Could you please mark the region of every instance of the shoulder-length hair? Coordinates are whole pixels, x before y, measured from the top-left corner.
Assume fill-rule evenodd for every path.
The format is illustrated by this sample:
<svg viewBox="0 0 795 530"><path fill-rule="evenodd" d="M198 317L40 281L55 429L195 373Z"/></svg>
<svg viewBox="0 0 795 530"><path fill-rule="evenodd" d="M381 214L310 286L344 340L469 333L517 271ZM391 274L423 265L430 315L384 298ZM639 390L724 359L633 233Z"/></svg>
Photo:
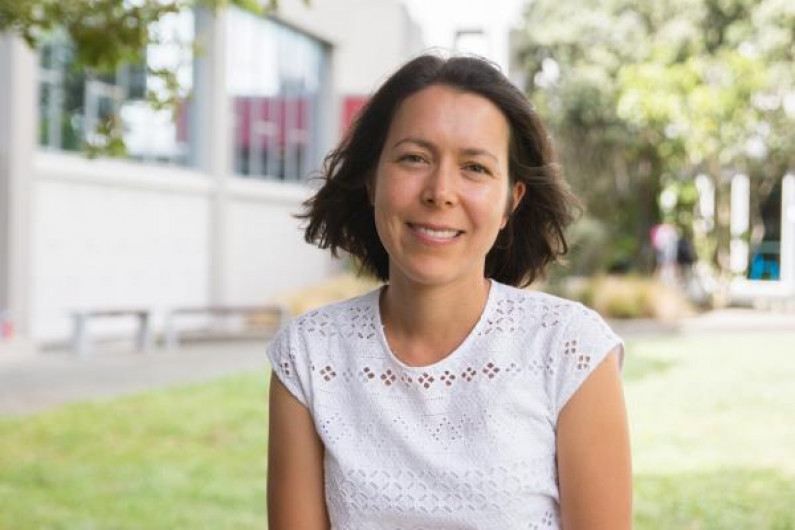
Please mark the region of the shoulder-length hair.
<svg viewBox="0 0 795 530"><path fill-rule="evenodd" d="M368 184L374 183L375 170L394 115L400 104L411 95L432 85L442 85L479 95L489 100L503 112L510 126L509 167L510 185L522 181L526 187L525 194L486 257L485 276L513 286L525 286L542 276L547 265L563 256L569 250L564 231L573 218L573 212L579 205L559 171L548 133L525 95L518 89L492 64L482 58L457 56L447 59L432 55L422 55L405 64L389 78L368 101L339 145L326 156L321 174L323 182L316 194L304 203L304 211L297 216L308 221L305 231L305 241L329 249L336 258L340 249L350 253L363 269L385 282L389 275L389 257L376 232L373 208L368 197Z"/></svg>

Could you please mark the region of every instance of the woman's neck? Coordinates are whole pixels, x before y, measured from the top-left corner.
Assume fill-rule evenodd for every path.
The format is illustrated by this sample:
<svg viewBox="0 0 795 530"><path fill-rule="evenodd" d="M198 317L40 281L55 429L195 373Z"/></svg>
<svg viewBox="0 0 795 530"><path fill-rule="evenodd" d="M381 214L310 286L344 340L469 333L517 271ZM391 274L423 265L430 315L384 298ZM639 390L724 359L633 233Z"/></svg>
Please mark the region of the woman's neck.
<svg viewBox="0 0 795 530"><path fill-rule="evenodd" d="M428 286L402 280L391 279L380 300L380 312L386 338L391 349L400 360L406 364L416 366L427 365L439 361L454 351L465 339L478 321L485 307L491 286L490 280L480 277L473 280L436 286Z"/></svg>

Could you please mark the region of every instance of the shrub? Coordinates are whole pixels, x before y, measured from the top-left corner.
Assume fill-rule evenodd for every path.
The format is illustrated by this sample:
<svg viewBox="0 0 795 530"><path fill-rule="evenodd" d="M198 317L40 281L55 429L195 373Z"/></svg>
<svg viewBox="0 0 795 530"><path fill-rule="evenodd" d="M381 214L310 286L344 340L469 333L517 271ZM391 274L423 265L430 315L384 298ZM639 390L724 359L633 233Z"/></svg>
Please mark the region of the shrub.
<svg viewBox="0 0 795 530"><path fill-rule="evenodd" d="M577 300L594 309L604 316L612 318L653 318L665 320L671 320L692 314L692 309L681 292L677 289L666 285L655 278L636 276L598 276L590 278L569 278L553 290L553 294Z"/></svg>

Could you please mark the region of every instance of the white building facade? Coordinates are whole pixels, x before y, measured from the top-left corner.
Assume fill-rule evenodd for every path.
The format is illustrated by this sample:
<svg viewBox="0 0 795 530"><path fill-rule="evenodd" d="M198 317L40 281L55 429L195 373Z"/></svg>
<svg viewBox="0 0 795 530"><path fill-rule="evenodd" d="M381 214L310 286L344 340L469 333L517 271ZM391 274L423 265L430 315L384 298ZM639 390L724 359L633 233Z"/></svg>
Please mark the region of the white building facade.
<svg viewBox="0 0 795 530"><path fill-rule="evenodd" d="M314 2L308 7L299 0L284 0L277 15L267 18L229 9L215 14L202 10L167 22L162 30L190 42L195 38L202 53L195 55L177 46L147 50L148 64L173 70L192 95L181 102L176 114L152 111L142 100L146 90L157 90L157 80L134 68L124 68L113 78L86 78L69 69L69 47L58 42L34 52L14 36L0 34L0 312L17 339L37 344L64 343L71 333L70 311L98 308L144 307L153 310L156 332L169 308L224 304L260 304L287 291L322 280L338 268L326 253L304 243L299 221L293 217L312 190L307 177L319 169L325 153L340 139L344 98L369 94L390 71L422 49L420 32L400 0ZM90 159L81 152L83 143L94 139L94 130L113 111L122 118L127 157ZM99 322L95 331L109 336L130 330L133 322Z"/></svg>

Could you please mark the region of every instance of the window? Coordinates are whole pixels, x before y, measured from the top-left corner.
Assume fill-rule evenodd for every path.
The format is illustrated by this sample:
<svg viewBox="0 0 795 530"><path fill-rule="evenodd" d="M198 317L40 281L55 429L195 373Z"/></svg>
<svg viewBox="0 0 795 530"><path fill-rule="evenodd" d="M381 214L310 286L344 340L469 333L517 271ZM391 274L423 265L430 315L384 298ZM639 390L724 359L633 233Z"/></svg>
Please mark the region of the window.
<svg viewBox="0 0 795 530"><path fill-rule="evenodd" d="M328 53L323 43L273 20L259 17L237 10L229 10L227 77L228 89L234 114L234 168L236 173L257 178L267 178L296 181L304 179L309 172L319 168L322 155L321 138L321 94Z"/></svg>
<svg viewBox="0 0 795 530"><path fill-rule="evenodd" d="M782 227L782 181L779 181L772 190L760 203L758 209L758 222L751 235L750 262L747 274L749 279L758 280L781 280L781 249Z"/></svg>
<svg viewBox="0 0 795 530"><path fill-rule="evenodd" d="M96 132L113 116L121 120L125 150L128 157L148 162L187 164L189 159L188 108L187 102L180 102L176 110L154 110L146 100L148 94L153 93L163 98L165 91L161 78L148 74L148 69L168 69L175 73L182 90L186 93L192 87L193 61L191 46L194 30L194 17L190 11L163 18L153 30L160 41L146 50L146 65L124 65L111 75L92 75L76 67L73 47L63 32L55 31L40 50L39 144L46 149L68 151L80 151L87 144L95 145L102 142L103 137Z"/></svg>

